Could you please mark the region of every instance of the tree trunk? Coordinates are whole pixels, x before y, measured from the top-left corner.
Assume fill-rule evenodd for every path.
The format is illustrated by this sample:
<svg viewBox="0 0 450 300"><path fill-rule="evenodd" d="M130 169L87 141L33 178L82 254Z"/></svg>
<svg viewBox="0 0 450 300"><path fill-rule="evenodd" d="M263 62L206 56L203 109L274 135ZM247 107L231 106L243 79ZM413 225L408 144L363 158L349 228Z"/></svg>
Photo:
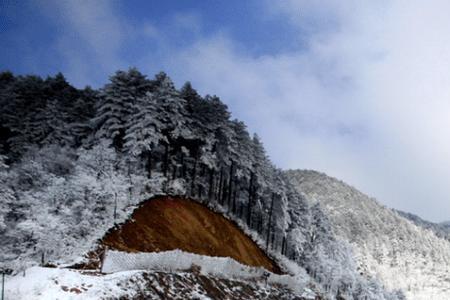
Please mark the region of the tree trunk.
<svg viewBox="0 0 450 300"><path fill-rule="evenodd" d="M164 175L166 178L168 174L169 162L169 145L167 142L165 145L164 166Z"/></svg>
<svg viewBox="0 0 450 300"><path fill-rule="evenodd" d="M229 179L227 195L228 196L227 203L228 207L230 207L231 198L232 194L232 190L233 176L234 162L232 161L230 168Z"/></svg>
<svg viewBox="0 0 450 300"><path fill-rule="evenodd" d="M228 194L228 190L227 181L225 175L224 173L224 175L222 187L221 203L222 207L225 203L226 198L227 200Z"/></svg>
<svg viewBox="0 0 450 300"><path fill-rule="evenodd" d="M117 217L117 193L114 193L114 221Z"/></svg>
<svg viewBox="0 0 450 300"><path fill-rule="evenodd" d="M270 238L271 230L271 226L272 226L271 222L273 209L275 195L273 192L272 195L271 204L269 212L268 226L267 230L266 247L266 251L268 250Z"/></svg>
<svg viewBox="0 0 450 300"><path fill-rule="evenodd" d="M255 173L251 172L250 180L249 183L248 196L247 221L247 225L250 226L251 218L251 210L253 203L252 204L253 198L253 186L254 174Z"/></svg>
<svg viewBox="0 0 450 300"><path fill-rule="evenodd" d="M251 202L249 202L247 206L247 218L246 222L249 227L250 227L251 223L251 204L252 206ZM248 200L250 201L250 199Z"/></svg>
<svg viewBox="0 0 450 300"><path fill-rule="evenodd" d="M223 168L221 168L220 175L218 191L217 199L220 204L222 204L221 201L222 190L223 182Z"/></svg>
<svg viewBox="0 0 450 300"><path fill-rule="evenodd" d="M235 214L236 214L236 201L238 188L236 188L240 185L237 185L237 187L235 183L235 187L233 194L233 198L232 213Z"/></svg>
<svg viewBox="0 0 450 300"><path fill-rule="evenodd" d="M176 176L177 174L178 166L176 163L173 165L172 176L172 180L174 180L178 177Z"/></svg>
<svg viewBox="0 0 450 300"><path fill-rule="evenodd" d="M206 167L203 163L200 171L200 176L203 177L205 175L206 171L205 169Z"/></svg>
<svg viewBox="0 0 450 300"><path fill-rule="evenodd" d="M214 193L214 169L210 169L209 174L209 186L208 197L209 201L211 201Z"/></svg>
<svg viewBox="0 0 450 300"><path fill-rule="evenodd" d="M275 233L272 232L271 241L271 245L272 243L271 248L274 249L275 247L273 246L276 246L274 242L275 242Z"/></svg>
<svg viewBox="0 0 450 300"><path fill-rule="evenodd" d="M198 187L198 197L201 201L202 200L203 188L201 184L199 184Z"/></svg>
<svg viewBox="0 0 450 300"><path fill-rule="evenodd" d="M185 168L184 155L183 151L181 151L181 177L184 178L185 178L185 174L186 172Z"/></svg>
<svg viewBox="0 0 450 300"><path fill-rule="evenodd" d="M149 178L151 178L152 172L151 173L152 167L152 152L150 151L148 151L147 164L148 179Z"/></svg>
<svg viewBox="0 0 450 300"><path fill-rule="evenodd" d="M194 162L193 170L192 174L191 187L191 196L195 196L195 183L196 179L197 167L198 155L196 154Z"/></svg>
<svg viewBox="0 0 450 300"><path fill-rule="evenodd" d="M131 203L132 199L132 188L133 184L131 175L130 162L128 161L127 173L128 177L129 183L130 184L128 188L129 196L129 200Z"/></svg>

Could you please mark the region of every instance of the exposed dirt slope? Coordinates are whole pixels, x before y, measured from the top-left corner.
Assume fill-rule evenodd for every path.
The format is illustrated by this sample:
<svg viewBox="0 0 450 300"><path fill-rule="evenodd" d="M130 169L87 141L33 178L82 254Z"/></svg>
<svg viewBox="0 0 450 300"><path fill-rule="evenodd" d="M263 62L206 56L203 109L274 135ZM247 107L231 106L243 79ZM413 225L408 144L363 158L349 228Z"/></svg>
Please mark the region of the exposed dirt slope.
<svg viewBox="0 0 450 300"><path fill-rule="evenodd" d="M177 249L198 254L212 256L230 257L246 265L263 267L275 273L280 273L278 266L247 236L233 223L219 214L196 202L187 199L168 197L160 197L148 201L134 211L130 220L118 228L107 233L103 239L102 243L110 248L130 252L156 252Z"/></svg>

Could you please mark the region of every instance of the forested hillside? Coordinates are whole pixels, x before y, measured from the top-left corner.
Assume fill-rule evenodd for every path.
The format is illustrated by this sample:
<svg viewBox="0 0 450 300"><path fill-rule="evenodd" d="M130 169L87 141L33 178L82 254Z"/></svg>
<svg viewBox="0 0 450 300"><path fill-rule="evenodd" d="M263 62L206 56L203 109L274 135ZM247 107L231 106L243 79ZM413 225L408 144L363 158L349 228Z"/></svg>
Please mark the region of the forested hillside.
<svg viewBox="0 0 450 300"><path fill-rule="evenodd" d="M99 89L86 88L81 90L71 86L61 74L44 79L36 76L15 76L8 72L0 73L0 233L3 241L0 247L0 263L17 271L39 263L69 264L79 260L109 228L127 218L138 203L157 195L178 195L187 196L205 204L231 218L238 220L244 229L254 233L272 256L286 257L304 268L314 281L330 298L339 297L358 299L403 299L400 292L388 292L374 279L366 274L360 275L350 247L335 236L331 224L319 206L309 204L287 179L286 174L272 165L258 136L249 134L241 121L231 119L226 105L216 96L198 94L188 82L179 90L165 73L159 73L151 80L135 69L116 72L105 86Z"/></svg>
<svg viewBox="0 0 450 300"><path fill-rule="evenodd" d="M306 198L311 205L319 205L330 219L334 232L343 240L349 243L357 258L359 271L364 274L369 274L379 279L390 289L401 288L409 299L420 300L438 300L447 299L450 294L450 245L443 231L436 231L436 228L427 228L425 221L414 223L400 215L395 211L383 206L374 199L367 196L343 182L319 172L306 170L296 170L287 172L291 181Z"/></svg>
<svg viewBox="0 0 450 300"><path fill-rule="evenodd" d="M450 226L449 224L445 222L441 223L435 223L424 220L418 216L411 213L396 210L397 213L407 219L411 221L418 226L432 231L439 237L443 238L449 241L450 241Z"/></svg>

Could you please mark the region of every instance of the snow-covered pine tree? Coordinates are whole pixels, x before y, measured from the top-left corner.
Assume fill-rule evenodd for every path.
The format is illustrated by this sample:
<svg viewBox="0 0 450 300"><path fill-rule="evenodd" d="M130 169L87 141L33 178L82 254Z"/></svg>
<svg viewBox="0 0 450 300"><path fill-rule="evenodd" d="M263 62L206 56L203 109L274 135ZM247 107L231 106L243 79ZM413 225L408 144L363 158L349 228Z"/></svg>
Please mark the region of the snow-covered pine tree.
<svg viewBox="0 0 450 300"><path fill-rule="evenodd" d="M3 232L7 229L6 219L6 215L9 213L11 204L16 200L15 197L14 192L10 185L8 181L8 174L7 169L9 168L5 163L5 156L0 155L0 200L1 198L0 205L0 233Z"/></svg>
<svg viewBox="0 0 450 300"><path fill-rule="evenodd" d="M164 72L160 72L155 76L153 93L158 110L158 116L161 126L160 131L164 137L162 141L163 148L163 172L166 177L170 174L174 177L179 167L176 156L181 152L181 145L177 141L180 139L187 139L193 136L188 127L186 104L186 100L182 98L169 77Z"/></svg>
<svg viewBox="0 0 450 300"><path fill-rule="evenodd" d="M53 99L48 101L44 111L43 112L43 119L41 127L45 128L46 132L45 136L42 141L42 144L51 145L71 146L74 142L73 137L71 134L69 124L69 117L67 113L62 109L59 106L58 100Z"/></svg>
<svg viewBox="0 0 450 300"><path fill-rule="evenodd" d="M8 71L0 72L0 154L10 153L11 149L9 147L8 140L11 136L12 132L7 124L9 123L8 109L11 105L11 99L15 96L13 87L15 86L16 79L12 73Z"/></svg>
<svg viewBox="0 0 450 300"><path fill-rule="evenodd" d="M150 88L150 82L137 69L133 68L126 71L118 71L110 79L110 83L103 88L100 95L100 101L94 121L96 129L96 134L97 138L105 138L111 141L112 145L118 150L122 150L125 134L127 122L129 118L133 115L134 110L134 106L138 98L144 95Z"/></svg>
<svg viewBox="0 0 450 300"><path fill-rule="evenodd" d="M169 140L175 140L179 137L187 138L191 136L191 134L186 126L187 122L186 118L187 114L186 105L186 100L181 97L179 92L176 89L171 79L164 72L160 72L155 77L155 83L154 96L160 113L161 121L163 125L162 131Z"/></svg>
<svg viewBox="0 0 450 300"><path fill-rule="evenodd" d="M8 147L11 151L9 158L17 158L26 152L30 145L35 144L42 140L45 136L40 126L42 119L42 112L45 107L44 89L45 83L42 79L36 76L28 76L24 77L20 77L14 82L12 87L8 91L6 103L3 112L4 125L10 132L10 136L7 141Z"/></svg>
<svg viewBox="0 0 450 300"><path fill-rule="evenodd" d="M168 143L167 138L162 134L161 130L164 126L162 122L162 118L160 110L158 109L157 100L154 94L148 91L145 96L142 96L136 99L134 106L133 113L128 120L126 125L124 150L130 157L134 161L141 159L146 161L146 169L149 176L151 175L152 163L152 153L160 143Z"/></svg>
<svg viewBox="0 0 450 300"><path fill-rule="evenodd" d="M51 143L57 143L62 142L66 144L70 144L71 137L68 131L69 113L72 109L73 100L79 95L79 91L70 85L65 79L63 75L59 73L54 77L48 77L45 81L38 77L32 76L19 77L14 80L9 80L0 94L2 106L2 129L6 134L7 138L4 138L3 146L10 150L11 156L17 158L21 155L33 144L41 145Z"/></svg>
<svg viewBox="0 0 450 300"><path fill-rule="evenodd" d="M70 122L69 127L70 133L73 138L74 147L79 147L85 144L90 145L92 138L93 125L91 121L94 117L96 112L95 109L96 102L99 100L98 92L89 87L82 90L79 96L74 100L68 113L70 114Z"/></svg>

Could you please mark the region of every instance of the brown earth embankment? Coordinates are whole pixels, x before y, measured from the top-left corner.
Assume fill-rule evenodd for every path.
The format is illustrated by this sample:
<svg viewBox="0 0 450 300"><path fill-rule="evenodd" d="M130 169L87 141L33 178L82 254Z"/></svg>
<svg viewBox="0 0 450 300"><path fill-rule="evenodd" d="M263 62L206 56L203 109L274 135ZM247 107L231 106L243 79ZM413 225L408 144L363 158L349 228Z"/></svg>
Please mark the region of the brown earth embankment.
<svg viewBox="0 0 450 300"><path fill-rule="evenodd" d="M247 236L232 222L221 215L212 211L200 203L179 197L159 197L147 201L134 211L130 219L119 227L108 232L102 240L102 244L116 250L131 252L157 252L178 249L189 252L209 256L230 257L244 264L251 266L263 267L275 273L280 273L279 267Z"/></svg>

